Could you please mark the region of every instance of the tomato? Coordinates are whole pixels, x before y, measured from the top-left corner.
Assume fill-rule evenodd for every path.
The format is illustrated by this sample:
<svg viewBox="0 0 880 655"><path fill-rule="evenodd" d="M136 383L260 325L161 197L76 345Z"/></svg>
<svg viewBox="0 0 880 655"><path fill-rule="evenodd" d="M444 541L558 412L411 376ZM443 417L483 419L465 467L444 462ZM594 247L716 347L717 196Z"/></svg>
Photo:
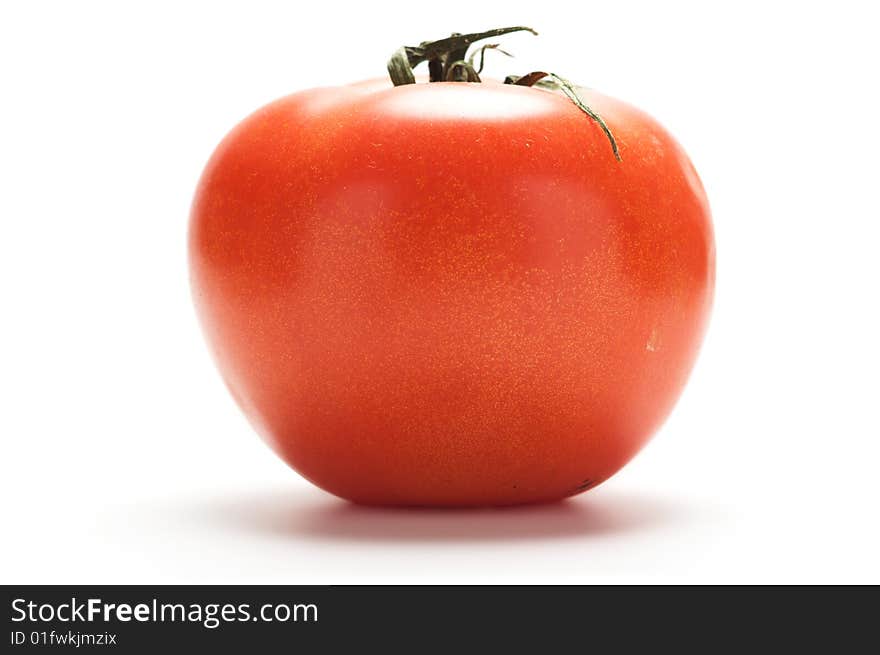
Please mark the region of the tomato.
<svg viewBox="0 0 880 655"><path fill-rule="evenodd" d="M502 505L559 499L598 485L623 466L662 423L682 390L704 333L713 293L714 243L707 199L694 168L677 142L648 115L622 102L588 90L582 96L612 130L622 158L617 161L602 130L560 92L496 83L431 82L396 86L381 80L297 93L267 105L242 122L223 141L204 170L192 208L189 243L193 297L211 349L232 395L264 438L290 466L321 488L358 503L396 505Z"/></svg>

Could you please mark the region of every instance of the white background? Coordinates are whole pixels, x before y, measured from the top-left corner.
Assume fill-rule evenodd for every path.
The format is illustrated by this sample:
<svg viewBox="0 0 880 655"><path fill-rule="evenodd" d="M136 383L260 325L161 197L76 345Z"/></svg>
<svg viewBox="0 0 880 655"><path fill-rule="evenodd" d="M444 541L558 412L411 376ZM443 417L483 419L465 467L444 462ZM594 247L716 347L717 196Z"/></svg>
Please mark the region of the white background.
<svg viewBox="0 0 880 655"><path fill-rule="evenodd" d="M324 0L316 3L4 3L0 15L0 331L0 501L2 508L0 579L3 583L710 582L880 582L878 379L880 206L876 24L865 3L701 2L472 2L462 9L414 2L341 4ZM205 348L190 304L185 254L188 208L202 165L225 132L257 106L302 88L382 76L388 53L401 44L511 24L532 25L542 36L514 35L503 41L518 59L492 58L496 75L547 68L643 107L671 129L691 154L713 205L719 260L716 308L700 361L673 416L634 462L600 488L564 504L507 510L451 511L381 510L354 507L310 487L260 443L226 392Z"/></svg>

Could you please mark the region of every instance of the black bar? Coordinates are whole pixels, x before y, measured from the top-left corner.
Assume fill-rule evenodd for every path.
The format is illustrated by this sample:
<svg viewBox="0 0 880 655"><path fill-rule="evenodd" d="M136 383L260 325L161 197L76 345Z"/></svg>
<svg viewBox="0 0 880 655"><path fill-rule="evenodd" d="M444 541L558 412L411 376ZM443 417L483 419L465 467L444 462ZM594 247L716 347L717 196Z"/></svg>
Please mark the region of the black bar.
<svg viewBox="0 0 880 655"><path fill-rule="evenodd" d="M874 626L879 605L877 587L743 587L483 586L374 586L308 587L280 586L8 586L0 588L8 628L1 641L3 652L25 652L36 649L108 648L118 652L206 652L214 647L233 652L263 648L267 652L422 652L451 647L456 652L472 652L479 645L493 653L530 646L532 652L590 651L611 647L614 652L649 649L694 649L703 653L731 647L747 652L780 649L788 652L799 644L838 653L876 649L877 635Z"/></svg>

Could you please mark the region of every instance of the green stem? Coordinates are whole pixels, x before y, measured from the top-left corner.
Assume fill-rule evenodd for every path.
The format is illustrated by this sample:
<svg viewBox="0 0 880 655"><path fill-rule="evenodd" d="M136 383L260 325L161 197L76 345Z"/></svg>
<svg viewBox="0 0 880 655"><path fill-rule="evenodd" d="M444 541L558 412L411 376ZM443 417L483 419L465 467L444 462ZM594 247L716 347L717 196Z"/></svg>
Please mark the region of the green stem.
<svg viewBox="0 0 880 655"><path fill-rule="evenodd" d="M536 31L529 27L518 26L490 30L483 32L464 34L456 33L444 39L423 42L417 46L405 46L395 51L388 63L387 68L394 86L416 83L412 70L421 63L427 61L429 65L430 81L446 81L453 66L460 66L459 62L466 59L467 51L474 42L511 33L525 31L537 35Z"/></svg>
<svg viewBox="0 0 880 655"><path fill-rule="evenodd" d="M480 60L479 70L474 67L476 52L468 57L468 50L475 42L515 32L524 31L537 35L536 31L529 27L517 26L466 34L454 33L445 39L423 42L417 46L404 46L395 51L386 66L394 87L416 83L413 69L421 63L428 61L430 82L481 82L479 74L482 70L485 49L498 48L496 44L485 45L479 50ZM504 80L505 84L531 87L537 84L562 93L577 107L599 126L609 141L616 160L621 161L618 145L609 127L601 117L583 101L574 85L566 79L553 73L536 71L523 76L509 76ZM543 80L550 77L551 82Z"/></svg>
<svg viewBox="0 0 880 655"><path fill-rule="evenodd" d="M530 87L546 77L551 78L555 83L554 87L568 97L577 107L598 124L610 142L616 161L621 161L618 145L610 129L602 118L583 101L578 94L574 85L566 79L558 75L541 71L536 71L521 77L510 76L504 81L507 83Z"/></svg>

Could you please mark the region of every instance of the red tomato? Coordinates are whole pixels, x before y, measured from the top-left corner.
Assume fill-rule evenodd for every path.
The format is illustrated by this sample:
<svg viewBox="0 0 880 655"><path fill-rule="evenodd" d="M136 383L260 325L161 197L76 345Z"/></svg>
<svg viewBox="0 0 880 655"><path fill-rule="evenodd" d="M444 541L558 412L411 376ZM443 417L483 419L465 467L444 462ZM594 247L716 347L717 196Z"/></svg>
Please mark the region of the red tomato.
<svg viewBox="0 0 880 655"><path fill-rule="evenodd" d="M714 281L714 244L707 200L696 172L676 140L645 113L612 98L585 90L584 99L603 117L616 137L622 161L617 162L601 128L558 92L496 83L435 82L394 87L388 81L296 93L266 106L237 126L218 147L200 180L192 211L190 237L191 278L197 309L222 375L241 408L280 456L307 479L334 494L360 503L402 505L503 505L563 498L596 485L624 466L670 413L692 367L707 321Z"/></svg>

